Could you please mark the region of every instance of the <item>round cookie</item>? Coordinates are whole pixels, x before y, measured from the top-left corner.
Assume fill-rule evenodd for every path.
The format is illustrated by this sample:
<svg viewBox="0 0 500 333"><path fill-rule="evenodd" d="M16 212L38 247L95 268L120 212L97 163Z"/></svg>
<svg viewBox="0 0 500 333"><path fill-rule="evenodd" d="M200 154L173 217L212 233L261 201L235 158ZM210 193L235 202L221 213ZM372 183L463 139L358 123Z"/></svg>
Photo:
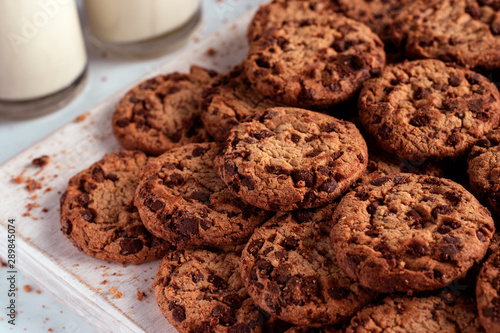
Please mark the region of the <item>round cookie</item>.
<svg viewBox="0 0 500 333"><path fill-rule="evenodd" d="M360 311L351 321L351 324L346 331L348 333L383 332L416 333L439 333L443 332L468 333L482 332L481 327L477 318L477 314L474 308L474 302L466 298L459 298L454 304L450 304L440 297L435 296L425 297L405 297L389 296L383 300L381 304L369 306Z"/></svg>
<svg viewBox="0 0 500 333"><path fill-rule="evenodd" d="M246 118L261 114L270 107L279 106L278 103L274 102L269 98L254 90L246 77L243 66L239 65L210 88L205 90L203 94L204 98L201 104L201 118L207 132L217 141L224 141L229 134L230 129L241 122Z"/></svg>
<svg viewBox="0 0 500 333"><path fill-rule="evenodd" d="M93 257L104 260L137 264L161 258L171 247L168 243L150 234L145 228L133 203L134 194L139 181L139 171L146 164L147 158L142 152L134 151L123 151L106 155L103 159L95 163L87 169L80 172L69 180L68 188L63 194L60 200L61 205L60 216L61 230L73 243L76 247Z"/></svg>
<svg viewBox="0 0 500 333"><path fill-rule="evenodd" d="M298 20L293 13L282 25L269 29L258 38L250 42L250 48L245 64L246 75L256 90L277 101L288 105L307 108L323 109L348 99L356 94L365 80L378 75L385 66L385 54L382 41L367 26L354 20L325 11L307 19Z"/></svg>
<svg viewBox="0 0 500 333"><path fill-rule="evenodd" d="M359 98L359 114L360 120L367 130L375 139L380 147L387 151L409 160L456 158L467 153L476 140L497 126L500 120L500 94L495 85L482 75L458 66L446 64L438 60L418 60L389 66L385 69L380 77L366 82Z"/></svg>
<svg viewBox="0 0 500 333"><path fill-rule="evenodd" d="M343 197L335 212L331 236L339 266L351 277L364 286L380 292L407 292L439 289L464 276L474 263L480 261L486 253L495 229L494 222L488 210L481 206L477 199L460 185L450 180L423 175L407 174L399 174L380 177L362 184Z"/></svg>
<svg viewBox="0 0 500 333"><path fill-rule="evenodd" d="M500 251L497 251L492 254L484 264L479 274L476 286L476 295L479 317L482 325L487 333L499 332L500 328Z"/></svg>
<svg viewBox="0 0 500 333"><path fill-rule="evenodd" d="M500 1L496 0L420 0L404 7L395 18L390 30L392 40L397 44L405 45L407 56L415 58L434 58L449 62L454 62L472 68L482 68L490 70L500 67Z"/></svg>
<svg viewBox="0 0 500 333"><path fill-rule="evenodd" d="M180 332L214 332L243 333L261 332L264 318L247 293L239 274L239 255L235 253L215 252L197 249L199 250L179 250L168 253L160 263L153 286L157 303L165 317Z"/></svg>
<svg viewBox="0 0 500 333"><path fill-rule="evenodd" d="M367 153L366 143L359 132L353 124L327 115L301 109L289 108L270 108L259 119L239 124L233 128L221 152L216 158L214 163L222 179L228 186L230 190L252 205L266 210L281 211L318 207L334 200L358 178L366 171Z"/></svg>
<svg viewBox="0 0 500 333"><path fill-rule="evenodd" d="M470 184L474 193L480 198L487 202L490 209L500 217L500 129L496 129L486 135L486 137L477 141L470 154L468 161L468 171Z"/></svg>
<svg viewBox="0 0 500 333"><path fill-rule="evenodd" d="M150 161L144 169L135 197L135 203L147 229L156 236L167 240L178 247L199 246L224 247L244 243L250 236L255 228L270 217L270 213L248 205L230 192L213 167L213 159L220 147L215 143L186 144L188 145L172 149L168 152Z"/></svg>
<svg viewBox="0 0 500 333"><path fill-rule="evenodd" d="M200 117L199 105L203 89L216 80L217 74L197 66L192 66L190 74L173 73L165 75L161 75L143 82L129 91L117 104L112 121L114 135L123 147L127 149L137 149L151 155L159 155L172 148L188 143L211 141L204 129Z"/></svg>
<svg viewBox="0 0 500 333"><path fill-rule="evenodd" d="M376 294L353 282L337 265L329 236L332 220L332 216L336 202L315 210L301 210L287 213L281 212L255 231L242 253L240 266L242 279L250 295L256 304L272 315L292 324L316 327L335 324L346 320L375 298Z"/></svg>

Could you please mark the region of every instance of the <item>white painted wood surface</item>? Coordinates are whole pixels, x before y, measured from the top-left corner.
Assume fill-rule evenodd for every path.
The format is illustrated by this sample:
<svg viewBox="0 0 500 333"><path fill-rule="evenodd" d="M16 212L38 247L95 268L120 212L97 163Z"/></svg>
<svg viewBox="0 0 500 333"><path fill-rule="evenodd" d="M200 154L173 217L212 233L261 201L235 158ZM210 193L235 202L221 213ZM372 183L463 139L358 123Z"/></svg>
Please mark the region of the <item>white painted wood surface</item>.
<svg viewBox="0 0 500 333"><path fill-rule="evenodd" d="M77 250L60 230L59 217L59 197L65 189L69 178L101 158L107 153L121 150L112 133L111 119L115 104L128 89L116 93L105 101L88 111L83 121L70 123L7 162L0 167L0 255L5 259L7 251L7 220L14 217L16 232L16 269L22 272L55 298L85 320L98 331L107 332L177 332L163 316L156 304L151 287L159 261L138 265L111 263L92 258ZM187 72L192 63L222 72L226 72L245 58L247 50L246 29L253 12L249 12L232 23L227 25L210 37L195 44L177 57L165 63L139 81L159 74L176 71ZM30 194L23 185L10 180L20 175L25 180L31 177L43 186ZM32 159L42 155L49 155L52 161L42 170L31 166ZM109 291L112 286L123 296L118 298ZM147 295L140 302L137 298L137 290ZM209 56L206 51L211 48L217 52ZM28 209L28 204L35 204L34 208Z"/></svg>

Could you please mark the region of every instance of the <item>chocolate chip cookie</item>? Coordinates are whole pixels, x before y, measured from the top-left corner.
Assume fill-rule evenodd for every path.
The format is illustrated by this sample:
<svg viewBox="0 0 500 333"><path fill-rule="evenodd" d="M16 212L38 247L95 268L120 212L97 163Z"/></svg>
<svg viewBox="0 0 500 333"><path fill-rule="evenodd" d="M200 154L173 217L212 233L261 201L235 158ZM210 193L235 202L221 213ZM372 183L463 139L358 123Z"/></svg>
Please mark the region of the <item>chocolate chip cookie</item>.
<svg viewBox="0 0 500 333"><path fill-rule="evenodd" d="M114 113L112 123L114 135L123 147L127 149L137 149L152 155L158 155L172 148L188 143L211 141L203 127L200 117L199 105L203 89L211 84L218 76L215 72L207 70L197 66L192 66L190 74L173 73L165 75L161 75L146 81L129 91L119 102Z"/></svg>
<svg viewBox="0 0 500 333"><path fill-rule="evenodd" d="M470 183L473 191L480 198L484 200L488 203L489 208L500 217L500 129L497 129L485 135L487 136L477 141L470 154L468 162L468 171Z"/></svg>
<svg viewBox="0 0 500 333"><path fill-rule="evenodd" d="M249 122L241 123L233 128L221 152L216 158L214 163L222 179L228 186L230 190L252 205L266 210L281 211L318 207L334 200L358 178L365 172L368 154L365 141L355 126L351 123L323 114L296 108L270 108L260 118Z"/></svg>
<svg viewBox="0 0 500 333"><path fill-rule="evenodd" d="M266 97L252 88L250 83L246 77L243 66L239 65L210 88L205 90L203 94L204 98L201 105L201 118L207 132L217 141L224 141L229 134L230 129L241 122L246 118L261 114L270 107L279 106L279 104Z"/></svg>
<svg viewBox="0 0 500 333"><path fill-rule="evenodd" d="M380 147L405 159L420 161L430 159L457 158L467 153L475 141L497 126L500 120L500 94L496 86L485 77L472 71L437 60L416 60L388 66L380 77L366 82L359 98L359 117L364 126L375 139Z"/></svg>
<svg viewBox="0 0 500 333"><path fill-rule="evenodd" d="M407 56L415 58L436 58L448 62L455 62L462 65L474 68L478 67L491 70L500 67L500 0L420 0L406 6L395 18L391 28L392 40L397 44L405 45Z"/></svg>
<svg viewBox="0 0 500 333"><path fill-rule="evenodd" d="M123 151L106 155L103 159L95 163L87 169L80 172L69 180L68 188L63 194L60 200L61 204L60 222L62 232L72 241L75 246L89 255L104 260L137 264L161 258L171 248L168 243L150 234L145 228L133 203L134 193L139 182L139 171L146 164L147 158L144 153L136 151Z"/></svg>
<svg viewBox="0 0 500 333"><path fill-rule="evenodd" d="M364 81L379 74L385 65L385 54L381 40L366 25L351 19L326 11L302 20L299 13L291 13L288 19L278 26L268 29L257 38L250 42L250 48L245 65L246 74L255 89L279 102L293 106L318 109L324 109L353 97L362 86Z"/></svg>
<svg viewBox="0 0 500 333"><path fill-rule="evenodd" d="M477 280L476 289L477 306L481 323L487 333L499 332L500 328L500 250L491 255L482 268Z"/></svg>
<svg viewBox="0 0 500 333"><path fill-rule="evenodd" d="M338 323L344 321L374 299L375 293L365 289L347 277L337 264L329 237L332 221L332 216L336 203L314 210L301 210L287 213L281 212L255 231L243 251L241 259L241 275L249 294L257 305L272 315L292 324L316 327Z"/></svg>
<svg viewBox="0 0 500 333"><path fill-rule="evenodd" d="M450 304L444 299L438 296L422 297L405 297L389 296L383 300L381 304L369 306L362 310L351 320L351 324L346 331L347 333L380 332L422 333L461 332L466 333L481 332L481 327L477 318L477 313L474 308L474 302L468 299L459 298L454 304Z"/></svg>
<svg viewBox="0 0 500 333"><path fill-rule="evenodd" d="M199 250L179 250L168 253L160 263L153 286L157 302L163 314L174 327L180 332L215 332L242 333L261 332L264 318L249 296L239 274L239 254L234 253L216 252L197 249Z"/></svg>
<svg viewBox="0 0 500 333"><path fill-rule="evenodd" d="M450 180L423 175L407 174L398 174L380 177L362 184L343 197L335 212L331 236L339 266L352 278L357 280L363 286L382 292L435 290L444 287L457 278L463 277L473 264L482 259L486 252L495 229L494 223L488 210L482 206L473 195L468 192L460 185Z"/></svg>
<svg viewBox="0 0 500 333"><path fill-rule="evenodd" d="M150 162L144 169L136 194L135 201L142 219L145 225L151 233L174 244L179 248L189 246L204 246L221 247L244 243L250 236L255 228L270 217L270 213L248 205L231 193L219 177L213 166L213 160L220 147L215 143L201 143L199 144L189 144L173 149Z"/></svg>

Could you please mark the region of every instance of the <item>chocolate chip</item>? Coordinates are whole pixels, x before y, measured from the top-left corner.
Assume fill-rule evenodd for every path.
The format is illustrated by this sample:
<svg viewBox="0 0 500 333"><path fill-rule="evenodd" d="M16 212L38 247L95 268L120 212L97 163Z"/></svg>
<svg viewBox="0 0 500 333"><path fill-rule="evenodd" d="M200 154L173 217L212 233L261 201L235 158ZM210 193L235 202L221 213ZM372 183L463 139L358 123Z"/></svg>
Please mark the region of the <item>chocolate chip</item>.
<svg viewBox="0 0 500 333"><path fill-rule="evenodd" d="M447 144L451 146L455 146L459 144L459 143L463 141L463 137L461 133L457 131L455 132L454 132L449 136L447 140Z"/></svg>
<svg viewBox="0 0 500 333"><path fill-rule="evenodd" d="M413 96L415 98L413 99L419 100L424 98L430 95L431 95L432 91L428 88L424 88L418 87Z"/></svg>
<svg viewBox="0 0 500 333"><path fill-rule="evenodd" d="M188 235L194 234L195 235L199 234L199 230L200 220L199 218L186 216L187 217L182 217L179 222L178 228L180 233Z"/></svg>
<svg viewBox="0 0 500 333"><path fill-rule="evenodd" d="M369 191L365 190L361 190L361 191L356 192L356 197L363 201L367 200L369 197Z"/></svg>
<svg viewBox="0 0 500 333"><path fill-rule="evenodd" d="M129 255L134 254L140 251L143 247L143 243L140 239L136 238L123 238L120 243L121 251L119 252L123 255Z"/></svg>
<svg viewBox="0 0 500 333"><path fill-rule="evenodd" d="M445 193L445 197L451 204L456 205L461 202L461 195L460 195L457 193L452 191L448 191L450 192Z"/></svg>
<svg viewBox="0 0 500 333"><path fill-rule="evenodd" d="M492 22L492 23L490 27L491 31L493 35L500 35L500 22L496 21L498 22Z"/></svg>
<svg viewBox="0 0 500 333"><path fill-rule="evenodd" d="M92 169L92 178L97 182L103 182L105 179L104 175L104 171L99 167L94 167L96 168Z"/></svg>
<svg viewBox="0 0 500 333"><path fill-rule="evenodd" d="M453 236L447 235L442 240L442 245L440 245L438 250L440 253L443 260L451 260L460 252L459 245L461 244L461 240L458 238Z"/></svg>
<svg viewBox="0 0 500 333"><path fill-rule="evenodd" d="M478 19L480 18L481 14L480 8L476 5L478 4L470 4L466 6L465 10L472 18L477 20Z"/></svg>
<svg viewBox="0 0 500 333"><path fill-rule="evenodd" d="M486 148L490 148L492 145L491 141L485 138L479 140L474 144L480 147Z"/></svg>
<svg viewBox="0 0 500 333"><path fill-rule="evenodd" d="M429 251L429 249L427 245L421 243L416 240L414 242L409 244L408 247L407 253L408 253L414 256L419 257L425 256Z"/></svg>
<svg viewBox="0 0 500 333"><path fill-rule="evenodd" d="M279 244L283 247L289 251L297 248L299 244L299 239L296 238L292 236L288 236L290 237L287 237Z"/></svg>
<svg viewBox="0 0 500 333"><path fill-rule="evenodd" d="M450 232L460 227L461 225L462 224L458 221L448 221L442 224L437 228L437 232L441 234L445 234Z"/></svg>
<svg viewBox="0 0 500 333"><path fill-rule="evenodd" d="M89 204L90 200L90 198L88 194L86 193L82 193L78 195L78 199L79 203L83 206L87 206Z"/></svg>
<svg viewBox="0 0 500 333"><path fill-rule="evenodd" d="M228 333L251 333L251 329L250 328L247 324L241 323L240 323L233 326L228 329Z"/></svg>
<svg viewBox="0 0 500 333"><path fill-rule="evenodd" d="M220 277L216 275L212 274L208 276L208 282L213 284L218 290L227 288L227 285L225 281Z"/></svg>
<svg viewBox="0 0 500 333"><path fill-rule="evenodd" d="M235 174L236 174L237 167L233 161L229 160L224 163L224 168L228 175L231 176Z"/></svg>
<svg viewBox="0 0 500 333"><path fill-rule="evenodd" d="M256 139L259 140L274 136L275 135L271 132L263 129L263 130L258 131L254 132L253 131L250 135Z"/></svg>
<svg viewBox="0 0 500 333"><path fill-rule="evenodd" d="M415 222L411 225L414 226L422 227L422 225L424 220L422 216L415 210L413 209L408 212L407 211L406 217L414 221Z"/></svg>
<svg viewBox="0 0 500 333"><path fill-rule="evenodd" d="M65 218L62 222L61 229L62 232L67 235L71 234L72 230L72 222L70 220L66 219Z"/></svg>
<svg viewBox="0 0 500 333"><path fill-rule="evenodd" d="M151 211L156 212L163 209L165 207L165 203L162 203L164 202L157 200L155 200L150 203L147 203L148 207Z"/></svg>
<svg viewBox="0 0 500 333"><path fill-rule="evenodd" d="M116 174L112 173L110 173L106 175L106 179L110 180L114 182L118 180L119 178Z"/></svg>
<svg viewBox="0 0 500 333"><path fill-rule="evenodd" d="M407 182L407 178L403 176L394 176L393 180L394 184L398 185L399 184L403 184Z"/></svg>
<svg viewBox="0 0 500 333"><path fill-rule="evenodd" d="M341 300L347 298L350 294L350 290L339 286L335 286L328 289L328 294L332 299L337 300Z"/></svg>
<svg viewBox="0 0 500 333"><path fill-rule="evenodd" d="M380 186L384 184L389 181L390 181L390 178L388 177L382 177L375 179L371 181L370 180L370 185L371 184L375 186Z"/></svg>
<svg viewBox="0 0 500 333"><path fill-rule="evenodd" d="M420 127L429 125L431 121L431 119L428 115L424 114L420 115L418 115L414 117L410 120L410 124L416 127Z"/></svg>
<svg viewBox="0 0 500 333"><path fill-rule="evenodd" d="M218 304L213 308L212 313L211 313L213 317L215 317L219 319L219 324L223 325L224 326L232 325L237 320L234 318L234 314L232 310L226 306L222 305L223 304Z"/></svg>
<svg viewBox="0 0 500 333"><path fill-rule="evenodd" d="M295 184L299 185L298 182L304 182L303 186L309 187L313 186L314 180L314 175L312 171L299 169L300 170L294 170L292 173L292 178Z"/></svg>
<svg viewBox="0 0 500 333"><path fill-rule="evenodd" d="M245 186L249 189L247 190L254 190L255 188L256 182L254 178L250 176L245 176L247 177L242 176L241 183L241 185Z"/></svg>
<svg viewBox="0 0 500 333"><path fill-rule="evenodd" d="M192 275L192 281L195 283L197 283L201 281L204 281L204 275L200 272L194 272Z"/></svg>
<svg viewBox="0 0 500 333"><path fill-rule="evenodd" d="M116 121L116 125L120 128L123 128L128 126L130 122L131 121L127 118L121 118Z"/></svg>
<svg viewBox="0 0 500 333"><path fill-rule="evenodd" d="M237 309L241 308L242 304L242 300L240 298L237 294L231 294L223 297L222 302L227 305L231 308L233 309Z"/></svg>
<svg viewBox="0 0 500 333"><path fill-rule="evenodd" d="M451 86L456 87L457 87L461 84L462 80L458 77L453 75L450 75L449 79L448 77L448 82Z"/></svg>
<svg viewBox="0 0 500 333"><path fill-rule="evenodd" d="M191 199L196 200L202 202L208 202L210 198L210 194L209 193L194 191L190 196Z"/></svg>
<svg viewBox="0 0 500 333"><path fill-rule="evenodd" d="M377 210L377 208L380 204L379 201L373 201L368 205L366 209L367 211L370 215L374 215Z"/></svg>
<svg viewBox="0 0 500 333"><path fill-rule="evenodd" d="M499 309L491 307L483 309L483 315L486 317L491 317L498 318L500 317L500 313Z"/></svg>
<svg viewBox="0 0 500 333"><path fill-rule="evenodd" d="M88 222L92 222L93 220L93 215L90 211L86 210L81 210L80 213L81 217L86 221Z"/></svg>
<svg viewBox="0 0 500 333"><path fill-rule="evenodd" d="M312 100L316 94L316 90L312 88L310 88L302 87L302 88L299 94L298 98L302 100Z"/></svg>
<svg viewBox="0 0 500 333"><path fill-rule="evenodd" d="M298 210L293 213L294 216L296 221L300 224L303 223L310 222L312 217L310 212L308 211L304 211Z"/></svg>
<svg viewBox="0 0 500 333"><path fill-rule="evenodd" d="M390 128L386 125L388 124L382 124L378 130L377 133L380 138L385 140L389 138L391 131L392 133L392 128Z"/></svg>
<svg viewBox="0 0 500 333"><path fill-rule="evenodd" d="M357 159L358 159L360 163L364 163L364 158L362 154L361 153L357 155Z"/></svg>
<svg viewBox="0 0 500 333"><path fill-rule="evenodd" d="M207 151L209 150L206 148L202 148L204 147L197 146L194 150L193 148L192 155L193 157L197 157L202 155Z"/></svg>
<svg viewBox="0 0 500 333"><path fill-rule="evenodd" d="M323 184L318 187L318 190L323 192L330 193L334 192L337 188L337 184L338 185L335 179L328 179L330 180L326 180Z"/></svg>
<svg viewBox="0 0 500 333"><path fill-rule="evenodd" d="M252 256L257 257L257 255L259 251L262 247L264 243L264 240L260 239L258 239L249 243L247 250Z"/></svg>
<svg viewBox="0 0 500 333"><path fill-rule="evenodd" d="M477 232L476 230L476 235L478 239L482 242L486 242L487 240L483 232L479 230Z"/></svg>
<svg viewBox="0 0 500 333"><path fill-rule="evenodd" d="M173 317L176 322L181 322L185 320L186 319L185 310L182 306L178 305L174 302L171 302L169 305L169 310L173 311L172 312Z"/></svg>
<svg viewBox="0 0 500 333"><path fill-rule="evenodd" d="M261 258L256 261L255 266L261 270L261 272L262 272L267 275L270 274L273 269L273 265L267 260L263 258Z"/></svg>
<svg viewBox="0 0 500 333"><path fill-rule="evenodd" d="M173 173L169 175L169 181L166 182L167 185L172 186L178 186L182 184L183 184L184 180L183 176L181 174L175 173Z"/></svg>
<svg viewBox="0 0 500 333"><path fill-rule="evenodd" d="M271 61L270 57L266 56L259 56L256 60L256 65L262 68L271 68L271 64L270 59Z"/></svg>
<svg viewBox="0 0 500 333"><path fill-rule="evenodd" d="M339 131L337 123L333 122L329 122L331 123L322 124L320 127L321 131L324 132L330 133L333 132L337 132ZM317 136L318 138L320 137L318 136Z"/></svg>
<svg viewBox="0 0 500 333"><path fill-rule="evenodd" d="M298 143L299 142L301 137L297 134L293 133L291 135L291 141L295 143Z"/></svg>
<svg viewBox="0 0 500 333"><path fill-rule="evenodd" d="M448 214L454 210L448 205L438 205L432 210L431 214L435 219L439 216L437 215L444 215Z"/></svg>

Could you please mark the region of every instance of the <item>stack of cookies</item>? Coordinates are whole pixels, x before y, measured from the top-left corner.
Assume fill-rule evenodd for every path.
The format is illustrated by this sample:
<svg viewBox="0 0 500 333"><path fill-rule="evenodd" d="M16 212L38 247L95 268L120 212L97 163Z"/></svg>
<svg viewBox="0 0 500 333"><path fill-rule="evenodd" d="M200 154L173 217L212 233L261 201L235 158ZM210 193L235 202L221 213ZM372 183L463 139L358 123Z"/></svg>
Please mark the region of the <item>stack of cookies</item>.
<svg viewBox="0 0 500 333"><path fill-rule="evenodd" d="M109 155L72 178L61 200L61 230L79 249L99 259L138 264L162 258L153 286L158 305L169 322L181 332L480 332L500 332L500 252L493 217L500 218L500 93L484 71L500 68L500 0L381 1L276 0L260 7L252 20L247 35L250 46L247 58L229 73L221 74L193 65L189 74L173 73L152 78L129 91L117 105L113 118L114 135L126 150Z"/></svg>

